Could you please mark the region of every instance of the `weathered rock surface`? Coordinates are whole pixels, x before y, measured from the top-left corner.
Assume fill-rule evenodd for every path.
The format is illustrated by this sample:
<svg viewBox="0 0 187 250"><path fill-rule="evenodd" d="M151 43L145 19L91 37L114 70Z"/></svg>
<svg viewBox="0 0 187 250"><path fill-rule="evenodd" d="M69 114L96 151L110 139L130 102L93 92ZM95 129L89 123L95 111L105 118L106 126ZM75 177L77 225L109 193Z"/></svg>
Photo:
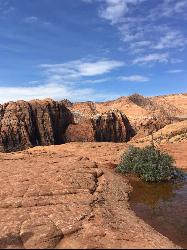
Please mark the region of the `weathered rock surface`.
<svg viewBox="0 0 187 250"><path fill-rule="evenodd" d="M94 142L95 140L95 138L94 133L95 135L93 124L91 117L86 116L83 114L79 112L73 112L74 122L74 124L70 124L67 129L65 134L66 142Z"/></svg>
<svg viewBox="0 0 187 250"><path fill-rule="evenodd" d="M169 124L178 124L186 119L187 115L187 94L164 96L148 98L135 94L129 97L122 97L116 100L102 103L87 102L81 103L75 103L65 100L58 102L48 99L42 101L36 100L28 102L22 101L14 102L10 102L0 106L0 152L7 152L20 150L39 145L52 145L61 144L65 142L103 142L126 142L136 134L135 139L139 139L161 130Z"/></svg>
<svg viewBox="0 0 187 250"><path fill-rule="evenodd" d="M10 102L0 106L0 151L5 152L9 151L22 150L32 146L43 145L60 144L64 142L64 134L67 127L72 121L72 114L64 105L49 99L47 99L42 101L36 100L29 102L22 101L14 102Z"/></svg>
<svg viewBox="0 0 187 250"><path fill-rule="evenodd" d="M84 114L91 116L93 116L99 113L109 112L112 109L117 109L122 112L127 116L129 121L131 125L134 129L138 138L143 137L151 134L153 130L157 131L162 128L169 124L173 123L177 123L178 121L182 121L187 118L187 94L180 94L164 96L150 97L145 97L138 94L135 94L128 97L122 97L112 101L97 103L90 102L76 103L69 105L70 109L73 111L79 111Z"/></svg>
<svg viewBox="0 0 187 250"><path fill-rule="evenodd" d="M1 185L0 194L0 249L15 249L22 248L31 249L35 248L44 249L51 248L64 249L70 249L83 248L87 249L106 248L157 248L178 248L165 237L158 233L136 216L129 206L128 199L128 193L131 189L127 181L124 177L114 173L114 170L110 169L111 165L115 163L122 151L127 147L126 144L106 143L68 143L60 146L36 147L23 152L4 154L0 153L0 181Z"/></svg>
<svg viewBox="0 0 187 250"><path fill-rule="evenodd" d="M121 112L117 110L113 110L105 113L101 115L94 116L93 119L93 123L95 134L95 141L100 142L125 142L129 141L130 138L134 136L134 131L131 126L127 117Z"/></svg>
<svg viewBox="0 0 187 250"><path fill-rule="evenodd" d="M67 142L99 142L127 142L130 138L134 136L134 131L131 126L126 116L121 112L117 110L112 110L102 114L98 114L91 117L78 112L74 112L74 124L68 126L65 136Z"/></svg>
<svg viewBox="0 0 187 250"><path fill-rule="evenodd" d="M77 142L88 141L92 142L96 141L101 142L101 141L116 142L127 142L133 135L133 131L126 116L117 110L107 112L103 114L99 114L91 117L85 115L78 112L72 112L64 105L71 106L71 104L67 100L63 102L56 102L50 99L47 99L42 101L36 100L28 102L22 101L14 102L10 102L0 106L0 152L7 152L21 150L35 146L57 145L66 142Z"/></svg>

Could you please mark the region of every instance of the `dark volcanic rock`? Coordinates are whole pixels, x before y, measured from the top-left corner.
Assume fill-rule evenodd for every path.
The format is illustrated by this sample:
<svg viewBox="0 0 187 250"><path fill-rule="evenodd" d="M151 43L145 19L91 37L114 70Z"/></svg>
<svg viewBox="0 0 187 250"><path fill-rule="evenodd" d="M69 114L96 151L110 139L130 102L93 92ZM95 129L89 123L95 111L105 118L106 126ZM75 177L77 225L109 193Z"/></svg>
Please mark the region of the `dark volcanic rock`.
<svg viewBox="0 0 187 250"><path fill-rule="evenodd" d="M60 144L64 142L64 134L68 125L72 122L72 114L64 105L49 99L47 99L42 101L36 100L29 102L22 101L14 102L10 102L0 106L0 151L5 152L18 150L22 150L32 146L43 145Z"/></svg>

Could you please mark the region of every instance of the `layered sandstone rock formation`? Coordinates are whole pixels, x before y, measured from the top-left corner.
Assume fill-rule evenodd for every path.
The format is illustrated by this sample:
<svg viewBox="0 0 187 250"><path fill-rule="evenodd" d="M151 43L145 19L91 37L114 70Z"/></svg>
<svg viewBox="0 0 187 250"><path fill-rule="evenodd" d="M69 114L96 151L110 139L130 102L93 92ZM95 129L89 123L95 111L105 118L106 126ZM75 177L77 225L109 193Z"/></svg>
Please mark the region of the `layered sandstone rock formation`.
<svg viewBox="0 0 187 250"><path fill-rule="evenodd" d="M4 152L25 149L34 146L43 145L60 144L64 142L64 134L68 125L73 121L72 115L70 111L62 104L49 99L47 99L42 101L36 100L29 102L22 101L14 102L10 102L0 106L0 151Z"/></svg>
<svg viewBox="0 0 187 250"><path fill-rule="evenodd" d="M56 102L50 99L47 99L42 101L38 100L34 100L29 102L22 101L14 102L10 102L0 106L0 152L7 152L21 150L31 147L36 146L57 145L62 143L75 141L76 142L87 141L92 142L94 141L99 142L103 141L110 142L127 142L134 134L127 117L122 113L116 110L108 112L104 114L99 114L94 116L90 116L76 112L72 112L67 108L72 104L67 101Z"/></svg>
<svg viewBox="0 0 187 250"><path fill-rule="evenodd" d="M113 110L102 114L98 114L93 116L89 116L78 112L74 112L74 124L68 126L66 133L66 141L69 142L78 142L76 141L85 142L127 142L135 134L126 116L121 112L117 110Z"/></svg>
<svg viewBox="0 0 187 250"><path fill-rule="evenodd" d="M48 99L42 101L36 100L28 102L22 101L14 102L10 102L0 106L0 152L6 152L20 150L39 145L52 145L61 144L67 142L127 142L133 137L138 140L158 131L170 124L176 124L187 119L187 95L185 94L147 98L136 94L129 97L122 97L116 100L107 102L99 103L88 102L80 103L75 103L65 100L58 102ZM186 131L184 137L186 139Z"/></svg>
<svg viewBox="0 0 187 250"><path fill-rule="evenodd" d="M136 138L143 137L149 135L154 131L155 132L161 129L167 125L181 121L187 119L187 94L180 94L164 96L152 97L145 97L138 94L136 94L126 97L122 97L115 100L99 103L88 102L80 103L70 103L69 108L73 111L80 111L80 112L90 116L93 116L98 113L103 113L108 112L112 109L116 109L125 114L127 117L131 125L134 129L136 133Z"/></svg>

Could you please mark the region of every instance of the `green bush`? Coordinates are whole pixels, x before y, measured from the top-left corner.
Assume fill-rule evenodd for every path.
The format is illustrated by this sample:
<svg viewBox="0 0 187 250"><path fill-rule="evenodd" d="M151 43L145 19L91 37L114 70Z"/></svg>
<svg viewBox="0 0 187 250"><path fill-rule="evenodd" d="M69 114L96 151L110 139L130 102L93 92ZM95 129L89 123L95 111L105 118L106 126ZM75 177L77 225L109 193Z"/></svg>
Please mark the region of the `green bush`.
<svg viewBox="0 0 187 250"><path fill-rule="evenodd" d="M175 178L182 177L182 172L175 167L175 162L174 160L168 153L162 152L158 149L153 146L147 146L143 148L133 147L135 146L130 146L127 152L124 153L122 157L121 162L117 168L117 172L118 171L124 174L128 174L131 173L136 175L142 179L148 182L155 182L168 181Z"/></svg>

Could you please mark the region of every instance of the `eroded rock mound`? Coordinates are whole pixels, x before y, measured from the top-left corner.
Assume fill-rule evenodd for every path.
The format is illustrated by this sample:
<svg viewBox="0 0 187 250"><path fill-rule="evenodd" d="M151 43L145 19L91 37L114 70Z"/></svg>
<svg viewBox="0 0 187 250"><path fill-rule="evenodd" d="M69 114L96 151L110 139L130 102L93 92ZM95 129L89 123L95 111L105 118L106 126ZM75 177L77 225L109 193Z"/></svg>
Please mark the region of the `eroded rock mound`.
<svg viewBox="0 0 187 250"><path fill-rule="evenodd" d="M64 142L64 133L67 127L72 121L72 115L70 111L62 104L49 99L47 99L42 101L36 100L29 102L22 101L14 102L10 102L0 106L0 151L5 152L18 150L22 150L32 146L43 145L60 144Z"/></svg>
<svg viewBox="0 0 187 250"><path fill-rule="evenodd" d="M65 134L66 140L66 142L94 142L95 140L93 123L91 118L79 112L73 112L74 122L74 124L70 124L67 129Z"/></svg>
<svg viewBox="0 0 187 250"><path fill-rule="evenodd" d="M105 113L101 115L94 116L93 119L93 124L95 132L95 141L100 142L127 142L133 135L134 137L134 132L131 126L127 117L121 112L117 110L113 110Z"/></svg>
<svg viewBox="0 0 187 250"><path fill-rule="evenodd" d="M108 111L104 113L90 116L90 115L79 112L73 112L70 107L71 103L66 100L65 101L57 102L50 99L42 100L35 100L28 102L24 101L10 102L0 106L0 152L8 152L26 149L30 147L37 146L58 145L67 142L125 142L129 140L134 134L133 130L126 116L121 112L117 110Z"/></svg>
<svg viewBox="0 0 187 250"><path fill-rule="evenodd" d="M78 112L74 112L74 124L69 125L66 132L66 141L69 142L95 142L93 141L100 142L126 142L135 134L126 116L121 112L117 110L113 110L102 114L98 114L90 117Z"/></svg>

